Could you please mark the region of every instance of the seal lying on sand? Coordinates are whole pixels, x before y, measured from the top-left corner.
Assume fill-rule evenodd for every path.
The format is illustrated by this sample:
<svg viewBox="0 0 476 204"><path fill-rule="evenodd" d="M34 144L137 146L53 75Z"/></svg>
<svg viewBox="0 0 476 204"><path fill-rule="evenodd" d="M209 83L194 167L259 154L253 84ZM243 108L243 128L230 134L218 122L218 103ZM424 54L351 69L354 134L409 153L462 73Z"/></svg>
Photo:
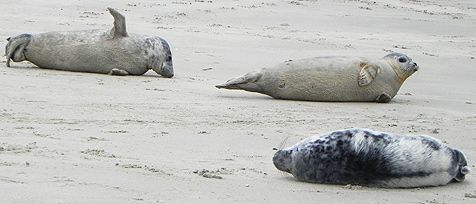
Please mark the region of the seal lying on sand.
<svg viewBox="0 0 476 204"><path fill-rule="evenodd" d="M125 17L112 8L107 8L114 18L114 27L109 31L90 30L82 31L56 32L50 32L31 35L25 34L9 38L6 47L7 66L10 67L10 59L16 62L27 60L41 68L53 69L71 71L101 73L119 75L142 75L150 69L165 77L173 77L174 73L170 48L167 42L160 37L148 36L127 33L126 28Z"/></svg>
<svg viewBox="0 0 476 204"><path fill-rule="evenodd" d="M410 58L403 54L397 53L392 53L379 60L369 60L365 58L355 57L319 57L285 62L269 69L264 68L259 72L253 72L237 78L232 79L224 84L215 86L218 88L233 89L240 89L248 91L262 93L278 99L304 100L311 101L335 101L348 102L352 101L369 102L389 102L397 93L403 82L419 68Z"/></svg>
<svg viewBox="0 0 476 204"><path fill-rule="evenodd" d="M447 147L442 142L427 136L402 136L394 134L374 131L365 129L347 129L319 136L310 137L289 148L280 150L274 154L273 161L275 167L282 171L290 173L299 180L313 183L332 184L353 184L392 188L402 187L403 188L412 187L445 185L452 181L462 182L470 171L465 156L461 151Z"/></svg>

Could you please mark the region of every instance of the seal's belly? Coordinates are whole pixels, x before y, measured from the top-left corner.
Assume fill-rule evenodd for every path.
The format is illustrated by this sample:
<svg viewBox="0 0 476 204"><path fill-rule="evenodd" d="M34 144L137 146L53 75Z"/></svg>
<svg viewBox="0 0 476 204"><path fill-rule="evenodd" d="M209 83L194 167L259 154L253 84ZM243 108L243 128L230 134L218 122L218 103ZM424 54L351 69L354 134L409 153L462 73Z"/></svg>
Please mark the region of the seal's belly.
<svg viewBox="0 0 476 204"><path fill-rule="evenodd" d="M147 72L147 60L139 47L130 42L125 39L104 41L99 40L87 42L75 41L66 41L62 44L58 43L47 45L43 43L34 43L37 42L44 42L44 39L37 39L32 41L25 52L26 59L41 68L54 69L70 71L104 73L108 73L114 68L126 70L131 74L139 75Z"/></svg>
<svg viewBox="0 0 476 204"><path fill-rule="evenodd" d="M267 94L275 98L298 100L321 101L375 101L378 96L384 92L393 97L396 93L395 89L382 78L374 80L370 85L362 87L358 85L358 76L360 69L357 62L353 62L343 57L341 61L326 58L318 61L308 62L295 62L279 65L278 67L265 71L261 80L265 83L261 86L266 88Z"/></svg>
<svg viewBox="0 0 476 204"><path fill-rule="evenodd" d="M330 80L327 78L323 78L322 75L319 76L307 75L298 78L301 80L291 79L287 77L282 77L273 85L277 91L273 92L276 98L294 99L316 101L374 101L377 97L388 89L385 84L364 87L360 87L357 83L357 76L353 74L351 75L342 76L337 80Z"/></svg>

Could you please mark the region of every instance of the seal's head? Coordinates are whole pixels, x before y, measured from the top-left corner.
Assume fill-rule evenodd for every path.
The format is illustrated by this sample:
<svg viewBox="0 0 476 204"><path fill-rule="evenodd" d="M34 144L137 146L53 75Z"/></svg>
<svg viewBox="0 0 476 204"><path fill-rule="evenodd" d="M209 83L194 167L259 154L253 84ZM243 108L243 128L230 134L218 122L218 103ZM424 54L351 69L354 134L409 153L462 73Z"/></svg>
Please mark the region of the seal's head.
<svg viewBox="0 0 476 204"><path fill-rule="evenodd" d="M407 55L399 53L393 53L386 55L383 59L387 61L395 72L402 82L414 73L419 69L419 66L414 62Z"/></svg>
<svg viewBox="0 0 476 204"><path fill-rule="evenodd" d="M165 41L166 40L161 39L161 43L163 47L163 52L165 53L163 62L161 70L158 73L155 69L156 72L165 77L170 78L174 76L174 73L172 59L172 55L169 44Z"/></svg>
<svg viewBox="0 0 476 204"><path fill-rule="evenodd" d="M455 162L457 166L457 170L454 180L458 182L462 182L465 178L465 175L469 173L470 172L470 168L468 166L466 156L460 151L456 149L453 149L453 153L454 155L453 157Z"/></svg>
<svg viewBox="0 0 476 204"><path fill-rule="evenodd" d="M276 152L273 158L273 162L276 168L280 170L285 172L292 173L291 170L292 162L293 150L287 150L283 149Z"/></svg>
<svg viewBox="0 0 476 204"><path fill-rule="evenodd" d="M13 60L14 62L18 62L26 60L26 58L24 53L26 47L27 47L31 40L31 35L29 34L23 34L16 36L7 38L8 43L7 44L5 48L5 55L7 59L6 63L7 67L10 67L10 60Z"/></svg>
<svg viewBox="0 0 476 204"><path fill-rule="evenodd" d="M149 69L153 70L160 75L167 78L170 78L174 76L174 72L173 67L171 50L169 45L164 39L158 38L147 38L146 41L146 52L148 55L149 60L148 65Z"/></svg>

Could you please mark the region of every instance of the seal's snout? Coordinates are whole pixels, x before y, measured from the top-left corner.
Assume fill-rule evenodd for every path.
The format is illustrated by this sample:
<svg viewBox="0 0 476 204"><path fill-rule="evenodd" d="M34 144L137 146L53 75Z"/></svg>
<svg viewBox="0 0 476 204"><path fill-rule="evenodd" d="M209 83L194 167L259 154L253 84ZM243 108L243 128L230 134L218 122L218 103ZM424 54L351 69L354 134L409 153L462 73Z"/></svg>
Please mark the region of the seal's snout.
<svg viewBox="0 0 476 204"><path fill-rule="evenodd" d="M160 60L155 60L163 64L157 65L159 64L154 64L154 66L152 68L156 73L164 77L169 78L173 77L174 75L174 71L172 61L170 56L169 56L162 62L159 61Z"/></svg>
<svg viewBox="0 0 476 204"><path fill-rule="evenodd" d="M456 149L454 149L454 153L455 159L457 162L457 171L455 176L454 179L455 180L459 182L463 181L464 180L466 175L470 173L470 168L468 167L468 163L466 157L463 152L460 151Z"/></svg>
<svg viewBox="0 0 476 204"><path fill-rule="evenodd" d="M460 173L465 174L463 175L469 174L471 170L468 166L465 166L461 168Z"/></svg>
<svg viewBox="0 0 476 204"><path fill-rule="evenodd" d="M171 62L169 63L165 62L159 74L164 77L168 78L172 78L174 76L174 72L172 63Z"/></svg>
<svg viewBox="0 0 476 204"><path fill-rule="evenodd" d="M419 65L418 67L417 63L413 62L413 67L414 71L418 71L419 69Z"/></svg>
<svg viewBox="0 0 476 204"><path fill-rule="evenodd" d="M291 162L291 155L289 151L284 150L280 150L276 152L273 158L273 163L278 170L284 171L290 173L291 173L291 171L289 167Z"/></svg>

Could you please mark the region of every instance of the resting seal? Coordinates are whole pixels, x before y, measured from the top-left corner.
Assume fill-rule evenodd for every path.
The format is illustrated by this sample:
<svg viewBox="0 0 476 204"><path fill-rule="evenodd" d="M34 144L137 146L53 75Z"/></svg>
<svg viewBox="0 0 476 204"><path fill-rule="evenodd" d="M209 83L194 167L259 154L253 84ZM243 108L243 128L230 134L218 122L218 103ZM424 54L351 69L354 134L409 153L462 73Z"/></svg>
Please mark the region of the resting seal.
<svg viewBox="0 0 476 204"><path fill-rule="evenodd" d="M438 140L427 136L404 136L365 129L348 129L308 138L289 148L277 151L272 160L277 169L290 173L299 180L307 182L327 184L353 184L392 188L401 188L445 185L452 181L462 182L470 171L466 158L461 151L448 147Z"/></svg>
<svg viewBox="0 0 476 204"><path fill-rule="evenodd" d="M10 60L17 62L26 60L31 62L41 68L71 71L101 73L119 75L142 75L150 69L165 77L173 77L174 73L170 48L167 42L163 39L159 37L138 35L139 34L128 34L126 28L125 17L112 8L107 8L114 19L114 26L110 31L90 30L83 31L51 32L36 34L24 34L9 38L6 47L7 66L10 67Z"/></svg>
<svg viewBox="0 0 476 204"><path fill-rule="evenodd" d="M397 93L403 82L419 68L410 58L403 54L397 53L391 53L379 60L370 60L360 57L318 57L285 62L269 69L265 68L258 72L253 72L237 78L232 79L221 85L217 85L216 88L235 89L240 89L248 91L262 93L278 99L305 100L309 101L372 102L389 102Z"/></svg>

